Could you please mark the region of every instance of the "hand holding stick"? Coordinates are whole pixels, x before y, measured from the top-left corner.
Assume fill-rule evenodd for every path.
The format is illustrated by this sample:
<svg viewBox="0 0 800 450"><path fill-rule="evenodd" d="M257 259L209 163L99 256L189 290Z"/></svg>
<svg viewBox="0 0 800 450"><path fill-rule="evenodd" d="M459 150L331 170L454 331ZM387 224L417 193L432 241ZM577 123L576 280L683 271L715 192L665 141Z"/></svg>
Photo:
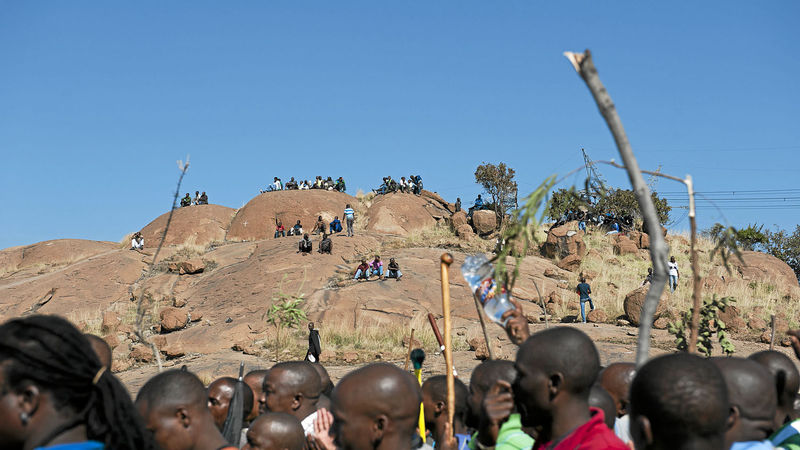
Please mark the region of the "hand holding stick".
<svg viewBox="0 0 800 450"><path fill-rule="evenodd" d="M454 431L455 395L455 389L453 371L452 346L452 329L450 309L449 274L449 267L453 260L452 255L445 253L441 257L441 273L442 303L444 319L444 338L446 366L447 388L448 423L450 426L450 432Z"/></svg>

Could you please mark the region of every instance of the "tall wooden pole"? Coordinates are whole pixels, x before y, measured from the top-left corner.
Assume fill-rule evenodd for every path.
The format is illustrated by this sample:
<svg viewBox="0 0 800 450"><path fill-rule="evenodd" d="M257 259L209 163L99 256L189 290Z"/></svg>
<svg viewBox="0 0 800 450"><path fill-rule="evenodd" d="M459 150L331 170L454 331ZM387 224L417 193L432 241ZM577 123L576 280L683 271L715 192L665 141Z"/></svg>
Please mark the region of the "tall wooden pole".
<svg viewBox="0 0 800 450"><path fill-rule="evenodd" d="M455 394L452 351L452 331L450 302L449 281L449 267L453 260L452 255L445 253L441 257L441 276L442 304L444 320L444 339L446 366L448 421L452 433L454 429Z"/></svg>

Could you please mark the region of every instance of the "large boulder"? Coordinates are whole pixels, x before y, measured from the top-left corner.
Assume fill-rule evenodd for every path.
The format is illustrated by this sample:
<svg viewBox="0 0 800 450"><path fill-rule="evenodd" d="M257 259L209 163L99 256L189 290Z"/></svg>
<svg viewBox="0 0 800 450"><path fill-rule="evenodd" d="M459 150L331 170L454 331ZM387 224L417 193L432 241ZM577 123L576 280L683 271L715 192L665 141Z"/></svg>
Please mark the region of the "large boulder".
<svg viewBox="0 0 800 450"><path fill-rule="evenodd" d="M461 224L456 230L456 234L466 240L469 240L475 237L475 234L472 228L469 224Z"/></svg>
<svg viewBox="0 0 800 450"><path fill-rule="evenodd" d="M497 217L495 211L485 210L473 211L472 222L476 232L480 235L485 235L494 231L497 227Z"/></svg>
<svg viewBox="0 0 800 450"><path fill-rule="evenodd" d="M250 200L245 206L238 210L229 227L227 236L227 240L259 240L273 237L276 219L281 220L282 224L288 229L300 220L305 230L310 231L319 216L329 223L337 215L344 225L343 211L348 203L355 209L357 217L365 212L358 210L357 200L353 197L344 193L322 190L292 190L263 193Z"/></svg>
<svg viewBox="0 0 800 450"><path fill-rule="evenodd" d="M440 220L450 216L449 210L445 209L446 202L439 203L438 195L416 195L400 192L376 196L366 214L367 219L366 230L385 234L406 235L412 231L419 230L433 226Z"/></svg>
<svg viewBox="0 0 800 450"><path fill-rule="evenodd" d="M640 325L641 312L647 292L649 288L649 284L629 292L625 297L623 305L624 311L628 319L635 327ZM669 295L666 290L663 292L654 316L654 320L659 318L666 313L668 308L667 306Z"/></svg>
<svg viewBox="0 0 800 450"><path fill-rule="evenodd" d="M792 294L797 292L798 280L790 266L783 261L771 255L765 253L750 251L741 251L742 260L736 257L729 258L729 262L742 277L745 281L755 281L765 283L777 283L779 289L783 294L787 293Z"/></svg>
<svg viewBox="0 0 800 450"><path fill-rule="evenodd" d="M556 265L561 269L569 271L574 272L580 268L581 262L581 257L576 254L571 254L560 260Z"/></svg>
<svg viewBox="0 0 800 450"><path fill-rule="evenodd" d="M237 210L219 205L197 205L188 207L182 207L174 210L170 226L164 241L165 245L181 244L189 242L199 245L205 245L213 241L224 241L227 230ZM158 247L169 217L168 211L152 221L141 230L145 243L145 247L150 248Z"/></svg>
<svg viewBox="0 0 800 450"><path fill-rule="evenodd" d="M631 231L629 234L629 239L640 249L649 249L650 245L649 235L646 233L638 231Z"/></svg>
<svg viewBox="0 0 800 450"><path fill-rule="evenodd" d="M165 307L160 312L160 324L162 333L166 333L179 330L185 327L189 320L188 315L184 310L172 307Z"/></svg>
<svg viewBox="0 0 800 450"><path fill-rule="evenodd" d="M542 254L549 258L564 258L569 255L574 254L582 257L586 255L586 246L583 240L584 231L576 231L567 225L552 228L548 233L547 238L542 247Z"/></svg>
<svg viewBox="0 0 800 450"><path fill-rule="evenodd" d="M613 248L614 255L638 254L638 248L634 242L626 236L622 235L617 235Z"/></svg>
<svg viewBox="0 0 800 450"><path fill-rule="evenodd" d="M463 210L453 214L451 217L451 222L453 230L457 231L460 226L468 224L468 219L466 214Z"/></svg>
<svg viewBox="0 0 800 450"><path fill-rule="evenodd" d="M7 275L24 269L28 267L36 267L45 265L54 266L59 266L74 263L101 254L110 252L119 248L119 244L111 242L94 241L75 239L61 239L39 242L31 245L12 247L0 250L0 274Z"/></svg>

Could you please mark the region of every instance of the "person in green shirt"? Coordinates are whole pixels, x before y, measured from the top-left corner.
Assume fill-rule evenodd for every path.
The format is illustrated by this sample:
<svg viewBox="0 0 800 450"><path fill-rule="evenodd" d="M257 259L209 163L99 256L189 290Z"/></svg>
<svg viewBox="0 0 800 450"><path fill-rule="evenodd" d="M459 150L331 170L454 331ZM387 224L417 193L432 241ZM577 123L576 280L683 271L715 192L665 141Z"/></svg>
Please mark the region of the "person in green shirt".
<svg viewBox="0 0 800 450"><path fill-rule="evenodd" d="M477 429L469 443L469 448L473 450L493 447L498 450L510 450L527 449L532 447L534 440L521 429L520 415L513 408L513 396L511 401L512 413L498 413L497 403L508 402L498 394L502 394L496 385L498 381L504 381L509 384L513 383L516 376L513 362L501 360L491 360L481 363L473 372L470 380L468 401L469 411L466 424L471 428ZM500 408L505 412L509 408Z"/></svg>

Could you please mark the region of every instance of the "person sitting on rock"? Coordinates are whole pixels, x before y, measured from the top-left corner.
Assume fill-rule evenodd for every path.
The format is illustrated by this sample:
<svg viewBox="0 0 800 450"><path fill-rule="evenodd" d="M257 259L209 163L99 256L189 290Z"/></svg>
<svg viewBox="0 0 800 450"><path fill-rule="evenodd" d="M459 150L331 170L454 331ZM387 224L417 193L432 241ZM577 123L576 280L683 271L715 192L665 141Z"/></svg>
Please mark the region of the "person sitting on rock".
<svg viewBox="0 0 800 450"><path fill-rule="evenodd" d="M388 191L394 193L395 193L399 190L399 186L397 182L389 176L388 179L389 184L388 185Z"/></svg>
<svg viewBox="0 0 800 450"><path fill-rule="evenodd" d="M204 205L208 205L208 197L205 191L204 190L201 194L200 199L200 203L198 204Z"/></svg>
<svg viewBox="0 0 800 450"><path fill-rule="evenodd" d="M331 191L334 190L335 183L334 182L330 176L324 181L323 186L325 190L327 190Z"/></svg>
<svg viewBox="0 0 800 450"><path fill-rule="evenodd" d="M298 189L298 185L294 178L295 177L291 177L289 181L286 183L285 188L287 190L294 190Z"/></svg>
<svg viewBox="0 0 800 450"><path fill-rule="evenodd" d="M307 179L303 181L302 180L298 188L300 190L308 190L310 189L310 185Z"/></svg>
<svg viewBox="0 0 800 450"><path fill-rule="evenodd" d="M312 234L324 234L326 230L326 225L327 225L323 219L322 216L318 216L318 219L315 224L312 230Z"/></svg>
<svg viewBox="0 0 800 450"><path fill-rule="evenodd" d="M196 191L195 196L192 202L194 206L195 205L199 205L200 203L200 192L198 191Z"/></svg>
<svg viewBox="0 0 800 450"><path fill-rule="evenodd" d="M339 192L345 192L346 190L346 186L345 182L341 176L336 180L336 183L334 187L335 190Z"/></svg>
<svg viewBox="0 0 800 450"><path fill-rule="evenodd" d="M186 207L191 206L192 202L192 199L189 193L187 192L183 198L181 199L180 204L181 207Z"/></svg>
<svg viewBox="0 0 800 450"><path fill-rule="evenodd" d="M365 259L361 259L361 261L355 272L354 278L352 279L357 280L361 279L368 280L369 267L371 267L367 264Z"/></svg>
<svg viewBox="0 0 800 450"><path fill-rule="evenodd" d="M400 270L400 266L399 265L394 258L390 258L390 260L387 269L387 278L395 278L398 282L402 278L403 274Z"/></svg>
<svg viewBox="0 0 800 450"><path fill-rule="evenodd" d="M336 233L338 233L342 231L342 226L341 222L338 217L339 216L335 216L334 220L330 223L329 227L330 231L331 234Z"/></svg>
<svg viewBox="0 0 800 450"><path fill-rule="evenodd" d="M641 285L641 286L645 286L644 285L652 282L653 276L653 269L654 268L650 267L648 268L648 272Z"/></svg>
<svg viewBox="0 0 800 450"><path fill-rule="evenodd" d="M285 229L280 220L276 219L276 227L274 235L274 238L278 238L279 236L283 237L287 236L286 235Z"/></svg>
<svg viewBox="0 0 800 450"><path fill-rule="evenodd" d="M312 187L314 189L322 189L323 187L323 180L321 176L317 176Z"/></svg>
<svg viewBox="0 0 800 450"><path fill-rule="evenodd" d="M411 190L413 186L413 182L411 182L411 180L406 181L405 177L401 177L398 188L399 188L400 192L401 192L405 193L410 191Z"/></svg>
<svg viewBox="0 0 800 450"><path fill-rule="evenodd" d="M273 412L268 412L257 418L251 425L246 434L246 443L242 449L245 450L281 450L285 449L294 450L300 450L304 448L306 440L301 423L297 418L287 413Z"/></svg>
<svg viewBox="0 0 800 450"><path fill-rule="evenodd" d="M383 278L384 272L383 268L383 264L381 260L379 255L376 255L374 259L370 264L368 276L376 275L380 278Z"/></svg>
<svg viewBox="0 0 800 450"><path fill-rule="evenodd" d="M484 208L485 204L480 193L474 202L473 206L469 208L468 213L468 217L472 217L474 211L485 209Z"/></svg>
<svg viewBox="0 0 800 450"><path fill-rule="evenodd" d="M136 232L133 236L131 242L131 250L143 250L144 248L144 240L141 234L141 232Z"/></svg>
<svg viewBox="0 0 800 450"><path fill-rule="evenodd" d="M319 246L319 251L320 253L324 253L331 254L332 250L332 242L328 234L323 233L322 239Z"/></svg>
<svg viewBox="0 0 800 450"><path fill-rule="evenodd" d="M421 195L421 194L423 187L422 179L420 175L412 176L411 174L410 179L414 183L413 192L416 195Z"/></svg>
<svg viewBox="0 0 800 450"><path fill-rule="evenodd" d="M310 254L312 250L312 243L309 238L308 234L305 234L303 238L299 243L299 248L298 253L302 253L304 255Z"/></svg>
<svg viewBox="0 0 800 450"><path fill-rule="evenodd" d="M299 235L303 234L303 228L299 219L296 224L289 230L289 234L290 236L295 235L299 236Z"/></svg>

